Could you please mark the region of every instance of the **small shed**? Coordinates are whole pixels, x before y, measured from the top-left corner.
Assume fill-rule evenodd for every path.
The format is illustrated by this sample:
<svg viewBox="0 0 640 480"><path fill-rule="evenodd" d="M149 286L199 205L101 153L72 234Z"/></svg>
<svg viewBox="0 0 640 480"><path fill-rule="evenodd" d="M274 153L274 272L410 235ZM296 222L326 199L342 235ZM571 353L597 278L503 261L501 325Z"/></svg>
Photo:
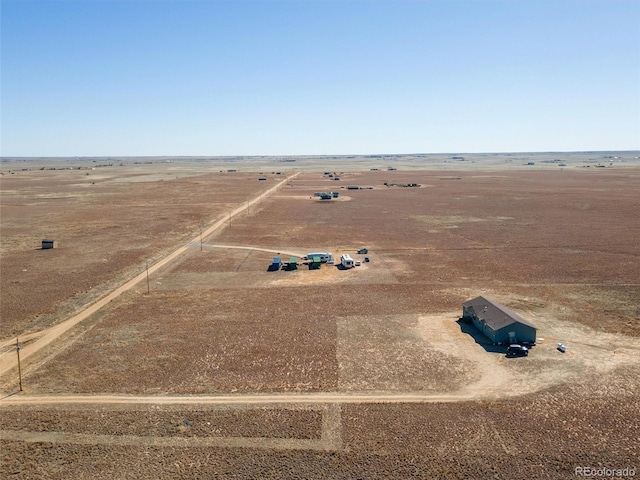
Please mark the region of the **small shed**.
<svg viewBox="0 0 640 480"><path fill-rule="evenodd" d="M288 266L288 270L296 270L297 268L297 258L295 257L291 257Z"/></svg>
<svg viewBox="0 0 640 480"><path fill-rule="evenodd" d="M281 261L280 257L274 257L271 265L269 266L268 271L276 271L280 270L281 266Z"/></svg>
<svg viewBox="0 0 640 480"><path fill-rule="evenodd" d="M312 269L319 269L321 266L321 257L319 256L313 256L311 259L311 263L309 264L309 268Z"/></svg>
<svg viewBox="0 0 640 480"><path fill-rule="evenodd" d="M43 239L42 242L42 249L50 249L55 248L56 244L55 240L47 239Z"/></svg>
<svg viewBox="0 0 640 480"><path fill-rule="evenodd" d="M525 320L519 315L506 307L494 301L493 301L480 296L463 303L463 319L471 321L476 327L481 332L490 339L493 343L505 342L514 343L520 342L529 343L535 343L536 339L537 328Z"/></svg>

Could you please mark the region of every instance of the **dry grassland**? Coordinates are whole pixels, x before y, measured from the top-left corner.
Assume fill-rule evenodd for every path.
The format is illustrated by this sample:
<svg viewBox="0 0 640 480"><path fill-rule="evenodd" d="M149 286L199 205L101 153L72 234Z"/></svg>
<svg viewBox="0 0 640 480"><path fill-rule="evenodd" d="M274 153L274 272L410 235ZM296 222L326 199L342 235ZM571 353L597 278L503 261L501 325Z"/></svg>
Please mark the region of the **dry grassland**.
<svg viewBox="0 0 640 480"><path fill-rule="evenodd" d="M256 180L256 174L211 174L183 177L168 173L149 177L130 167L113 167L99 172L82 170L28 171L2 178L2 274L1 278L2 302L0 308L2 337L38 330L73 312L111 289L119 282L143 270L146 261L155 261L178 244L188 241L202 224L205 228L228 209L256 195L268 186ZM59 247L52 250L40 250L41 240L46 238L56 239Z"/></svg>
<svg viewBox="0 0 640 480"><path fill-rule="evenodd" d="M30 395L190 395L247 394L246 404L230 405L47 404L2 406L0 426L2 474L35 478L442 478L568 478L577 466L640 467L640 320L640 217L636 214L640 169L616 169L515 171L345 171L338 182L309 171L208 239L151 276L149 295L144 284L124 294L26 366L25 389ZM252 176L209 174L178 180L168 196L165 182L110 185L111 204L123 206L119 214L106 212L104 194L85 198L74 222L88 225L84 249L105 250L98 242L111 223L129 234L110 234L112 269L92 270L86 257L60 259L60 268L83 272L56 294L45 288L37 307L21 305L12 292L24 292L24 282L3 293L3 316L15 319L3 326L4 334L36 325L29 319L77 293L83 281L102 286L147 257L190 238L202 218L211 220L231 204L243 202L261 187ZM527 358L508 359L467 335L456 321L463 301L481 294L497 299L537 325L540 341ZM324 264L320 270L267 271L272 258L317 251L354 254L362 246L369 247L371 262L347 271ZM370 403L277 403L260 407L251 404L250 395L325 393L372 395ZM32 281L47 268L32 258L51 253L21 248L17 239L36 224L19 221L15 213L10 243L2 253L17 276L20 263L31 257ZM458 402L379 403L375 394L449 395ZM68 238L54 254L63 256L82 235L71 223L59 225L58 238ZM311 196L317 191L339 191L346 200L319 202ZM421 188L385 187L384 183L421 183ZM564 356L554 348L560 340L570 346ZM375 188L347 190L349 183ZM5 388L15 388L15 382L4 380Z"/></svg>

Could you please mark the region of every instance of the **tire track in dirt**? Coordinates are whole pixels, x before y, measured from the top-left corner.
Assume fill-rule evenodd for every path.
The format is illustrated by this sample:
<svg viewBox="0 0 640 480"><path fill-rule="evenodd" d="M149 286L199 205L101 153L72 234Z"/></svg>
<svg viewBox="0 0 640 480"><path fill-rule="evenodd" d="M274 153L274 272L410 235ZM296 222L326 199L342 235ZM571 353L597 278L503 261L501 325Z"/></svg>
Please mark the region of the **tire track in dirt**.
<svg viewBox="0 0 640 480"><path fill-rule="evenodd" d="M202 246L212 248L235 249L241 249L255 251L267 252L269 253L284 254L302 258L305 255L298 252L294 252L281 249L273 249L261 248L249 246L228 245L216 244L206 244L206 243Z"/></svg>
<svg viewBox="0 0 640 480"><path fill-rule="evenodd" d="M337 448L328 448L324 440L300 439L288 439L257 437L166 437L145 436L89 434L58 432L43 432L0 430L0 440L15 441L34 443L53 443L91 445L110 445L129 446L201 448L210 447L271 449L304 450L334 450Z"/></svg>
<svg viewBox="0 0 640 480"><path fill-rule="evenodd" d="M283 394L269 394L265 395L251 394L211 396L138 396L116 395L12 395L0 399L0 408L12 405L99 405L103 406L119 404L190 405L200 405L223 404L230 408L251 405L267 405L285 408L293 405L308 404L314 405L322 411L321 433L319 439L312 439L249 437L171 437L115 435L57 432L43 432L8 430L0 430L0 440L36 443L58 443L90 445L111 445L197 448L206 447L338 451L343 448L342 429L342 404L383 403L437 403L462 401L472 399L467 395L426 395L418 393L387 394L383 393L363 393L351 394L333 393Z"/></svg>
<svg viewBox="0 0 640 480"><path fill-rule="evenodd" d="M103 307L144 280L150 274L156 271L172 261L193 247L194 243L200 243L205 237L225 227L230 220L277 191L287 182L299 175L299 172L288 177L250 201L244 203L219 219L211 226L188 243L180 247L164 258L97 301L87 307L72 317L48 329L28 335L30 339L39 337L29 344L22 347L20 355L22 362L43 348ZM8 371L17 367L17 357L14 353L12 348L0 355L0 378L4 378ZM1 341L3 347L15 343L14 338ZM27 338L26 334L23 338Z"/></svg>
<svg viewBox="0 0 640 480"><path fill-rule="evenodd" d="M155 436L121 435L51 431L0 430L0 440L25 442L30 443L52 443L90 445L106 445L162 447L202 448L207 447L297 450L336 451L342 449L342 432L341 409L340 404L332 403L319 407L322 414L322 422L320 435L319 439L295 438L218 436Z"/></svg>
<svg viewBox="0 0 640 480"><path fill-rule="evenodd" d="M11 405L56 404L70 405L75 404L118 404L189 405L223 404L228 405L267 405L314 404L390 403L439 403L463 401L481 398L477 395L471 394L430 395L417 392L391 393L376 392L366 393L357 393L322 392L318 393L282 394L251 394L204 396L99 395L11 395L0 399L0 407Z"/></svg>

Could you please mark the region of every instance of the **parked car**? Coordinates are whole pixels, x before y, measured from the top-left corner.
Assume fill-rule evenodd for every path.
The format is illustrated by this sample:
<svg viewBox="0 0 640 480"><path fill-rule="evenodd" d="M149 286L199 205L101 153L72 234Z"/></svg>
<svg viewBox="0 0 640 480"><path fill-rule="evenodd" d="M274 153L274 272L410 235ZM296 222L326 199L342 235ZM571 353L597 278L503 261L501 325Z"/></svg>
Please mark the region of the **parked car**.
<svg viewBox="0 0 640 480"><path fill-rule="evenodd" d="M364 258L364 262L369 262L370 260L371 259L367 256L365 257Z"/></svg>
<svg viewBox="0 0 640 480"><path fill-rule="evenodd" d="M507 353L508 358L509 357L522 356L528 356L528 348L524 346L517 344L513 344L508 346Z"/></svg>
<svg viewBox="0 0 640 480"><path fill-rule="evenodd" d="M358 254L366 254L368 253L368 249L366 248L362 248L357 251Z"/></svg>

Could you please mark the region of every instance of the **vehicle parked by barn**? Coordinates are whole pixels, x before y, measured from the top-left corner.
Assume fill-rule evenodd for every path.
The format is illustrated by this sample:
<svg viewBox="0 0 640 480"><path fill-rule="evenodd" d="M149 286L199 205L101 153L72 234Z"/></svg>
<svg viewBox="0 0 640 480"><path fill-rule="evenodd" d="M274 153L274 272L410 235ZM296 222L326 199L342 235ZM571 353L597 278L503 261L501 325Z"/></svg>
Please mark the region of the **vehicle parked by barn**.
<svg viewBox="0 0 640 480"><path fill-rule="evenodd" d="M523 356L528 356L529 351L527 347L517 344L513 344L508 347L506 356L508 357Z"/></svg>

